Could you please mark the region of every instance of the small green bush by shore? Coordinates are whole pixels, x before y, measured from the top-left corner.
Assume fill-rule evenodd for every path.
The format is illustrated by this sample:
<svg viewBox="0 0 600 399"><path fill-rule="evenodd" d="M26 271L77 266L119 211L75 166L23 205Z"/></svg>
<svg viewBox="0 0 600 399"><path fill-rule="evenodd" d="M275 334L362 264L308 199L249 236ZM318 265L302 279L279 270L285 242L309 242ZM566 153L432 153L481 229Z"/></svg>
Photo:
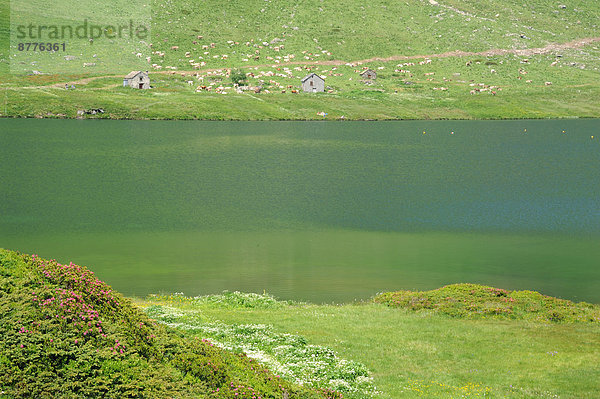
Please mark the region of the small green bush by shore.
<svg viewBox="0 0 600 399"><path fill-rule="evenodd" d="M534 291L510 291L498 288L473 284L455 284L429 291L402 291L382 293L373 298L375 302L385 304L391 307L399 307L417 311L429 310L455 317L478 318L490 317L495 318L520 319L553 322L581 322L600 323L600 306L583 302L579 303L544 295Z"/></svg>

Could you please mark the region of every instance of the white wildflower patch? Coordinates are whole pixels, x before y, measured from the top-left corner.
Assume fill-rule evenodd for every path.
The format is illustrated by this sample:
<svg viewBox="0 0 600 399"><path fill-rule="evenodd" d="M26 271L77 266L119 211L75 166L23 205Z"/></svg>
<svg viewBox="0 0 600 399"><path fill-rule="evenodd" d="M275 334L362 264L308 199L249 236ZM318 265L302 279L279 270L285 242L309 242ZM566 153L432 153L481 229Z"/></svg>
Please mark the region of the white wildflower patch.
<svg viewBox="0 0 600 399"><path fill-rule="evenodd" d="M367 367L361 363L340 358L335 351L323 346L309 344L304 337L275 331L272 325L258 324L227 324L220 322L206 322L198 311L190 310L182 310L167 306L151 306L145 310L154 319L169 326L185 330L211 340L216 346L238 352L243 352L268 368L277 375L301 385L332 389L366 397L371 397L377 393ZM273 306L275 299L255 294L230 293L231 295L194 298L190 300L205 303L220 300L227 306L239 300L242 307L257 302L268 307Z"/></svg>

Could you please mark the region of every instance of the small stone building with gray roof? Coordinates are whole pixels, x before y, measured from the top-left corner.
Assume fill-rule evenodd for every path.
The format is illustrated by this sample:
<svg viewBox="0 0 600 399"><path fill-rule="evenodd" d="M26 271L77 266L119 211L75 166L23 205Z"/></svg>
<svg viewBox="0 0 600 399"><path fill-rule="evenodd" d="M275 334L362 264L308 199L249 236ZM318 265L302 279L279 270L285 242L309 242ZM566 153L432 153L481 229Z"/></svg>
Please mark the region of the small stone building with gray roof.
<svg viewBox="0 0 600 399"><path fill-rule="evenodd" d="M303 78L301 81L302 88L304 92L324 92L325 87L324 83L324 79L314 73L311 73Z"/></svg>
<svg viewBox="0 0 600 399"><path fill-rule="evenodd" d="M123 83L123 87L127 87L127 86L138 89L150 89L150 80L148 75L148 71L133 71L124 77Z"/></svg>
<svg viewBox="0 0 600 399"><path fill-rule="evenodd" d="M376 72L370 69L367 69L360 74L363 79L368 80L375 80L377 76Z"/></svg>

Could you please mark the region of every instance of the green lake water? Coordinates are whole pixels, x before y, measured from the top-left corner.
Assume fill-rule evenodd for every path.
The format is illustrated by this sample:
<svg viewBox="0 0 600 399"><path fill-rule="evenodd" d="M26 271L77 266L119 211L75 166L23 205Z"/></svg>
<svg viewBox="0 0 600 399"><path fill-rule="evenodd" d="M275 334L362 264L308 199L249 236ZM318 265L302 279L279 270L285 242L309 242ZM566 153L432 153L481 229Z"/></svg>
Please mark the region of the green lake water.
<svg viewBox="0 0 600 399"><path fill-rule="evenodd" d="M61 120L0 120L0 246L89 266L101 278L128 296L169 291L197 295L233 290L271 293L281 298L326 302L341 302L367 298L381 290L430 289L457 282L472 282L514 289L533 289L565 298L600 303L600 120L532 121L307 122L90 121Z"/></svg>

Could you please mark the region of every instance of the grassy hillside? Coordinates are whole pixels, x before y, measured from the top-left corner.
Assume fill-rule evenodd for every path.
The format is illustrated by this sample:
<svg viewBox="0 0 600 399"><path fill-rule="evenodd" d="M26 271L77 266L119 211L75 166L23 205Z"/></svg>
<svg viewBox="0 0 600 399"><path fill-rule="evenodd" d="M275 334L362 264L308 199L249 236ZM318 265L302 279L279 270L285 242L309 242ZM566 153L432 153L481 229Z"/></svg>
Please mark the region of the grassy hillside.
<svg viewBox="0 0 600 399"><path fill-rule="evenodd" d="M127 397L150 398L333 398L342 396L327 390L311 390L283 380L244 355L235 354L215 347L210 341L202 339L187 339L179 332L159 326L124 298L98 279L86 268L72 264L65 265L0 249L0 398L84 398L99 397L122 398Z"/></svg>
<svg viewBox="0 0 600 399"><path fill-rule="evenodd" d="M153 50L165 52L164 65L188 66L184 53L190 50L193 59L201 55L209 67L234 66L243 65L244 59L249 58L248 64L255 64L253 57L259 49L259 61L272 61L293 57L294 61L353 60L400 55L410 56L432 54L458 50L478 52L495 48L514 49L542 47L549 43L561 43L584 37L599 36L600 5L581 0L570 2L567 8L561 9L557 3L539 0L524 3L516 0L489 0L485 1L455 0L444 1L412 0L392 2L381 0L362 2L347 0L325 3L318 0L310 0L299 3L289 0L276 1L252 0L227 4L214 0L203 1L201 8L192 0L165 1L153 2ZM216 47L203 50L201 45L214 43ZM172 45L179 45L179 50L171 50ZM228 56L227 60L221 60L223 54Z"/></svg>
<svg viewBox="0 0 600 399"><path fill-rule="evenodd" d="M214 341L271 356L271 365L289 352L277 352L264 338L293 334L302 336L314 343L332 348L340 356L352 359L370 370L379 398L456 398L463 397L486 398L595 398L600 387L600 367L596 360L600 354L598 305L577 304L531 292L513 292L474 285L457 285L426 293L414 293L415 298L430 294L430 308L416 312L402 307L384 305L371 302L341 305L298 304L275 301L267 295L228 293L221 295L191 298L180 295L152 296L138 303L159 322L182 327L190 336L209 337ZM472 296L486 303L503 303L502 298L514 298L516 303L528 303L528 317L506 317L496 313L481 313L478 306L450 314L436 311L434 306L449 302L449 295L457 300ZM546 317L559 310L565 314L572 312L586 317ZM256 331L252 336L243 331Z"/></svg>
<svg viewBox="0 0 600 399"><path fill-rule="evenodd" d="M202 4L189 0L149 2L143 13L133 13L139 18L150 14L151 39L130 43L132 52L115 54L115 48L100 40L74 43L71 48L48 61L49 74L29 75L34 69L44 71L42 62L31 64L40 54L22 54L10 49L22 63L12 61L13 74L8 73L8 49L0 49L0 63L5 71L0 77L6 103L0 109L2 116L75 117L79 109L104 108L107 113L90 117L134 118L223 119L375 119L600 117L600 106L593 99L600 93L599 6L596 2L574 1L565 6L540 0L525 3L514 0L471 1L467 0L422 0L358 2L347 0L328 4L315 0L301 2L252 0L230 3L205 0ZM149 68L154 89L144 92L120 87L126 71ZM328 94L294 94L300 79L311 71L325 77ZM230 74L232 70L247 75L245 84L262 88L261 93L236 93ZM376 82L363 82L358 73L368 66L379 73ZM33 6L18 11L35 20L41 18ZM91 10L80 17L101 18L102 10ZM45 16L45 21L61 21L65 13ZM63 8L74 9L72 0L61 2ZM64 90L64 83L76 85L76 90ZM95 64L83 69L83 63ZM63 55L74 57L67 62Z"/></svg>

